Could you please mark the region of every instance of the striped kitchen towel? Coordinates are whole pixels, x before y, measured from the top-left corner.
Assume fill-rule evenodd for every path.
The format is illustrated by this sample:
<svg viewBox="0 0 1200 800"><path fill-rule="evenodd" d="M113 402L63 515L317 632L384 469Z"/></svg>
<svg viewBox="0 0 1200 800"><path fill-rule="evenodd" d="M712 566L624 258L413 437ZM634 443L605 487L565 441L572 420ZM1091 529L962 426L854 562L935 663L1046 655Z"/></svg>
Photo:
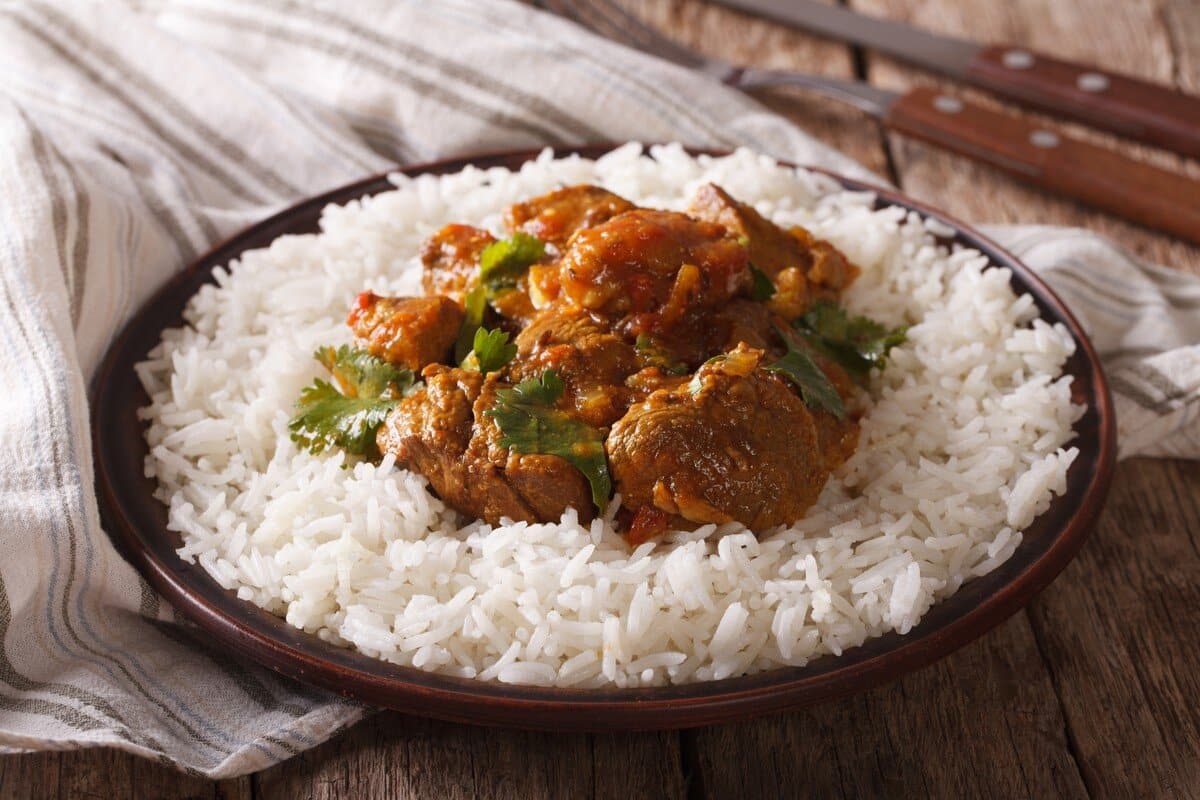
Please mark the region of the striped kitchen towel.
<svg viewBox="0 0 1200 800"><path fill-rule="evenodd" d="M0 3L0 378L0 538L0 747L8 751L112 745L218 778L256 770L313 746L364 714L365 709L216 654L157 598L113 549L96 515L85 386L112 335L157 286L215 242L299 199L390 166L482 150L632 139L714 146L747 145L769 154L866 178L872 175L745 97L704 78L587 35L568 24L507 0L406 0L317 5L244 0L170 0L129 4ZM1117 396L1123 453L1195 457L1200 448L1200 280L1147 264L1087 231L1042 227L994 227L987 230L1043 274L1082 318L1108 364Z"/></svg>

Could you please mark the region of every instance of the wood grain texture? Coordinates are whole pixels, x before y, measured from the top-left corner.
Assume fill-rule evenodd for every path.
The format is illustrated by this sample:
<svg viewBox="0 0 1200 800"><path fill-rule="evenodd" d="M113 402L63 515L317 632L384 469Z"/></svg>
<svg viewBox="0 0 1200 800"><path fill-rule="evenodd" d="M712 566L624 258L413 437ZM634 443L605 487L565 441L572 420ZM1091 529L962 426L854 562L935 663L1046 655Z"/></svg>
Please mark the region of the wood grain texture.
<svg viewBox="0 0 1200 800"><path fill-rule="evenodd" d="M0 798L7 800L19 798L65 798L89 800L175 800L182 797L191 800L252 800L253 780L250 776L222 781L214 781L184 774L167 765L115 750L102 748L65 752L46 752L0 757Z"/></svg>
<svg viewBox="0 0 1200 800"><path fill-rule="evenodd" d="M794 787L798 797L842 797L942 796L1010 798L1086 796L1084 785L1070 751L1054 689L1024 617L1018 617L946 660L867 694L774 719L710 728L683 734L695 740L709 797L734 797L743 786L748 797L771 797L778 787ZM745 760L752 767L744 771L728 768L731 761Z"/></svg>
<svg viewBox="0 0 1200 800"><path fill-rule="evenodd" d="M623 0L623 5L679 42L700 51L736 64L751 64L759 67L789 69L846 78L856 75L855 57L850 48L709 3L695 0ZM758 98L771 108L880 175L887 174L886 157L880 146L880 127L860 112L805 92L781 90L762 93Z"/></svg>
<svg viewBox="0 0 1200 800"><path fill-rule="evenodd" d="M244 781L210 785L126 755L97 751L0 757L0 798L74 796L67 789L101 789L105 798L134 797L135 780L144 779L165 797L550 797L566 791L583 796L662 797L1082 797L1200 797L1200 596L1200 472L1194 464L1137 459L1120 464L1108 510L1096 534L1073 565L1021 616L943 662L865 695L796 714L684 733L616 737L546 736L463 728L385 714L371 719L320 748ZM1200 2L1186 0L851 0L861 10L979 39L1016 41L1069 58L1200 90ZM822 139L896 181L906 192L971 221L1071 223L1110 233L1140 255L1200 273L1200 253L1185 244L1030 189L993 170L898 137L885 138L871 121L824 101L789 92L766 100ZM681 0L631 0L630 6L660 23L677 38L713 53L763 66L792 67L849 76L862 67L878 85L902 87L934 80L888 61L728 11ZM1197 174L1196 165L1142 147L1121 147L1155 163Z"/></svg>
<svg viewBox="0 0 1200 800"><path fill-rule="evenodd" d="M486 798L492 800L568 797L630 798L645 797L683 797L684 787L678 737L673 733L611 736L578 734L558 735L466 727L383 712L330 742L256 776L256 798L263 800L333 800L337 798Z"/></svg>
<svg viewBox="0 0 1200 800"><path fill-rule="evenodd" d="M1114 149L1047 128L1038 120L947 95L935 88L916 86L898 98L887 111L886 128L987 164L1035 186L1200 245L1200 183L1181 173L1131 158Z"/></svg>
<svg viewBox="0 0 1200 800"><path fill-rule="evenodd" d="M1200 628L1200 471L1194 464L1137 459L1120 466L1107 513L1092 540L1062 576L1029 607L1029 615L1061 700L1087 786L1096 797L1200 797L1200 648L1196 635Z"/></svg>
<svg viewBox="0 0 1200 800"><path fill-rule="evenodd" d="M1172 55L1172 43L1156 3L1149 0L1016 0L1002 3L960 2L956 0L853 0L855 10L906 21L932 30L982 40L1019 41L1072 59L1097 63L1106 68L1173 83L1177 64ZM888 135L887 143L897 182L906 193L975 223L1037 223L1075 225L1111 235L1138 255L1179 268L1200 268L1200 255L1193 246L1023 185L993 168L979 165L898 135ZM1200 175L1200 163L1185 162L1172 154L1119 142L1115 138L1079 127L1049 120L1047 124L1092 141L1118 145L1122 151L1167 169L1184 170L1193 177ZM865 54L866 72L873 84L902 90L917 84L950 86L926 74L902 66L888 58ZM955 86L952 90L983 104L998 105L994 98ZM1192 18L1200 16L1200 5L1183 0L1176 12Z"/></svg>
<svg viewBox="0 0 1200 800"><path fill-rule="evenodd" d="M1094 63L1086 65L1054 58L1043 53L1031 53L1023 48L1020 52L1032 55L1031 64L1018 69L1005 62L1013 48L1003 45L993 45L982 51L967 68L967 74L975 85L1025 106L1060 115L1120 136L1168 149L1189 157L1200 157L1200 100L1167 85L1098 69ZM1080 80L1085 77L1092 80L1103 79L1104 87L1089 89Z"/></svg>

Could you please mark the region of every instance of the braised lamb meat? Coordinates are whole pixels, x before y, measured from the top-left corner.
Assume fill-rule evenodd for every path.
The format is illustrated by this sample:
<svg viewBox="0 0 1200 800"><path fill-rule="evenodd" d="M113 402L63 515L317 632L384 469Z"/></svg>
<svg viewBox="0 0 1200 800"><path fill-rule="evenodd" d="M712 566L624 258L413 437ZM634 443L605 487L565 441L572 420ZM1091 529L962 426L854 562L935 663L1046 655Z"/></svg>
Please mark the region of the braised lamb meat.
<svg viewBox="0 0 1200 800"><path fill-rule="evenodd" d="M371 354L414 371L419 371L427 365L441 361L446 357L455 341L464 318L463 308L460 304L445 296L407 297L383 297L365 291L357 299L346 322Z"/></svg>
<svg viewBox="0 0 1200 800"><path fill-rule="evenodd" d="M449 224L435 233L421 248L420 257L424 268L423 283L427 295L448 297L461 303L466 293L478 278L480 256L486 247L496 241L490 232L464 224Z"/></svg>
<svg viewBox="0 0 1200 800"><path fill-rule="evenodd" d="M514 383L536 377L552 368L565 383L568 403L582 420L599 427L608 426L623 414L630 401L630 391L624 381L641 367L635 348L586 311L575 308L550 308L539 313L516 337L517 354L509 366L508 376Z"/></svg>
<svg viewBox="0 0 1200 800"><path fill-rule="evenodd" d="M381 360L374 389L387 417L373 433L379 452L395 454L398 463L427 477L433 490L453 509L494 524L503 520L556 521L568 507L590 521L616 490L623 504L618 520L633 543L672 529L735 521L757 532L796 521L817 498L831 473L854 452L858 436L855 381L842 365L855 342L812 328L810 308L835 321L848 319L842 310L822 307L853 281L859 270L832 246L798 227L786 231L714 185L699 190L688 214L641 208L597 186L567 187L510 207L504 217L509 240L467 225L449 225L434 234L421 251L427 296L416 298L359 297L348 321L366 354ZM400 386L408 372L386 373L389 364L420 373L423 384ZM872 361L850 364L858 381L882 358L876 350Z"/></svg>
<svg viewBox="0 0 1200 800"><path fill-rule="evenodd" d="M509 207L504 215L505 225L511 231L522 231L545 241L561 251L576 231L596 226L624 212L634 210L636 206L618 195L593 185L579 185L564 188Z"/></svg>
<svg viewBox="0 0 1200 800"><path fill-rule="evenodd" d="M635 335L668 328L694 314L719 307L750 285L747 251L718 224L703 222L677 212L641 209L621 214L600 225L579 231L572 239L558 266L562 297L569 304L589 310L613 321L626 333Z"/></svg>
<svg viewBox="0 0 1200 800"><path fill-rule="evenodd" d="M575 507L584 521L592 519L593 509L585 478L556 456L519 454L499 445L500 433L494 422L482 412L493 406L499 381L471 370L434 366L424 372L425 387L400 402L377 433L379 451L394 453L398 463L426 476L434 490L447 504L470 516L494 521L503 518L531 522L558 519L568 507Z"/></svg>
<svg viewBox="0 0 1200 800"><path fill-rule="evenodd" d="M688 210L698 218L721 224L732 234L745 242L750 262L771 280L776 290L775 295L767 301L772 310L788 318L799 317L817 298L834 296L857 277L858 269L830 243L815 239L807 230L797 226L786 231L760 215L753 207L737 201L721 188L713 184L705 184L695 195Z"/></svg>
<svg viewBox="0 0 1200 800"><path fill-rule="evenodd" d="M741 346L701 366L690 385L656 392L634 406L613 426L606 444L616 486L625 506L634 512L633 540L642 540L672 527L693 527L697 524L738 522L754 530L764 530L798 519L818 497L830 470L821 452L816 419L783 378L763 370L763 351ZM667 513L667 517L651 513L646 523L646 509Z"/></svg>

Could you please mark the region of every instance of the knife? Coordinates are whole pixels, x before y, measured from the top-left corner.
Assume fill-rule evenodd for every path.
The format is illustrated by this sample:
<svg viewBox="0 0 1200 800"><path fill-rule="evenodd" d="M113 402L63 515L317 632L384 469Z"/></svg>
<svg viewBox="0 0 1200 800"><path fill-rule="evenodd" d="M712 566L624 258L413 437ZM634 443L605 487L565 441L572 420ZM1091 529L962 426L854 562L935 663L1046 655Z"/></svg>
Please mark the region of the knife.
<svg viewBox="0 0 1200 800"><path fill-rule="evenodd" d="M1003 44L985 45L952 37L932 34L901 23L861 15L847 9L812 0L716 0L727 7L794 25L827 37L869 48L989 91L1023 105L1188 156L1200 157L1200 98L1155 83L1051 57L1023 47Z"/></svg>
<svg viewBox="0 0 1200 800"><path fill-rule="evenodd" d="M1007 171L1038 186L1057 192L1200 245L1200 183L1176 172L1170 172L1044 126L1040 122L978 104L924 86L900 94L857 81L798 72L740 66L691 50L673 41L611 0L534 0L539 7L573 20L597 33L746 91L772 87L792 87L812 91L851 105L879 119L888 128L927 141Z"/></svg>
<svg viewBox="0 0 1200 800"><path fill-rule="evenodd" d="M1181 173L1171 172L1045 126L1034 120L974 103L929 87L916 87L901 94L858 83L805 74L735 67L725 81L742 89L788 86L808 89L848 103L878 118L888 129L917 138L1000 169L1040 187L1075 198L1081 202L1200 245L1200 184Z"/></svg>

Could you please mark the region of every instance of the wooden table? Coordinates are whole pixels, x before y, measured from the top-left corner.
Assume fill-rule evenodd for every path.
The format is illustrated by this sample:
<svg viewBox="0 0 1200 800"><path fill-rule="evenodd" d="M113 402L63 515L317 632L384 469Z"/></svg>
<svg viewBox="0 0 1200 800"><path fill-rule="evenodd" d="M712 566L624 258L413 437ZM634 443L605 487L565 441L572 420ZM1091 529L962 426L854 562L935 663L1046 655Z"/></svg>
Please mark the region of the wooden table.
<svg viewBox="0 0 1200 800"><path fill-rule="evenodd" d="M1100 527L1074 563L1030 607L987 636L942 662L868 694L797 713L693 731L618 735L548 735L468 728L384 713L308 753L255 776L215 783L178 774L169 768L114 751L33 754L0 758L0 797L141 798L164 797L295 798L454 797L894 797L1200 797L1200 469L1194 463L1137 459L1120 464ZM1006 39L1200 92L1200 3L1195 0L850 0L855 9L979 39ZM998 173L881 132L875 123L829 102L800 95L776 95L766 102L916 196L970 221L1076 224L1113 235L1135 251L1168 265L1200 273L1200 251L1018 185ZM883 58L690 0L643 0L635 7L689 44L740 62L867 78L881 86L898 87L932 78ZM1159 163L1200 172L1162 153L1145 153Z"/></svg>

